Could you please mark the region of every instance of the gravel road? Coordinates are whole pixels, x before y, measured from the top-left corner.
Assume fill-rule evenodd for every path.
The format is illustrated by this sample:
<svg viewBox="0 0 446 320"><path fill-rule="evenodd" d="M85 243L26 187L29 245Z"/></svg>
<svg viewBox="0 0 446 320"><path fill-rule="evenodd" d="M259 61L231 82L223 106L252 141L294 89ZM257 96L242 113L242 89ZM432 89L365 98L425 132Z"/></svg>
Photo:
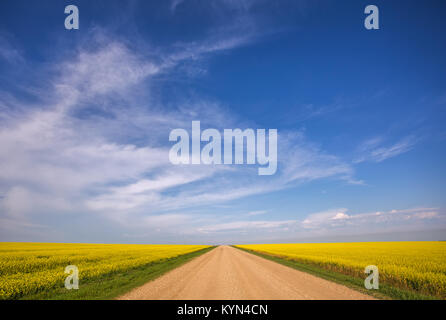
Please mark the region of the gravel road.
<svg viewBox="0 0 446 320"><path fill-rule="evenodd" d="M358 292L346 287L279 264L229 246L220 246L212 250L150 282L123 295L119 299L155 300L159 299L174 300L178 299L203 300L217 299L226 300L236 299L245 300L281 299L286 300L313 299L374 299L369 296Z"/></svg>

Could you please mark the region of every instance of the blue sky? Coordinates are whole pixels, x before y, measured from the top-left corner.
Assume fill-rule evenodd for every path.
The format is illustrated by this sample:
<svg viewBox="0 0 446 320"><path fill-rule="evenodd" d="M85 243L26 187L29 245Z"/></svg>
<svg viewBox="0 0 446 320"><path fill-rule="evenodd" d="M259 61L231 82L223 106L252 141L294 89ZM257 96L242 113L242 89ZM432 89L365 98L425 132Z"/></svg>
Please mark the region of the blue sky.
<svg viewBox="0 0 446 320"><path fill-rule="evenodd" d="M446 51L444 1L373 1L380 11L380 30L364 29L366 1L256 1L250 0L180 1L5 1L0 4L0 241L108 242L123 243L234 243L251 242L413 240L446 239L446 128ZM192 120L200 120L203 128L278 128L278 172L273 176L257 176L257 169L246 165L172 165L168 159L170 131L175 128L190 130ZM64 7L70 3L79 6L80 30L64 29Z"/></svg>

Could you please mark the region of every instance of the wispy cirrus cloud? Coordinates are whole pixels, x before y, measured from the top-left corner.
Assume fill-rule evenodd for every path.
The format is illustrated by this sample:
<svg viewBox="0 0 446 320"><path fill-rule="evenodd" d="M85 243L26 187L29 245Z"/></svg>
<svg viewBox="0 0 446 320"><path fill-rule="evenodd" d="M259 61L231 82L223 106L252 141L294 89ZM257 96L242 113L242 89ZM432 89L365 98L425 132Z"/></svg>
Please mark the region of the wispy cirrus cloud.
<svg viewBox="0 0 446 320"><path fill-rule="evenodd" d="M279 229L287 228L287 226L293 225L297 222L294 220L289 220L269 221L262 220L258 221L237 221L206 226L198 228L199 232L207 233L224 232L232 231L241 232L244 230L251 232L254 230L262 230L275 231Z"/></svg>
<svg viewBox="0 0 446 320"><path fill-rule="evenodd" d="M177 51L166 53L162 50L154 50L162 56L154 57L118 41L107 40L107 34L101 34L95 44L79 48L76 55L51 66L56 71L45 88L37 90L33 103L9 98L1 119L2 125L0 131L1 195L0 204L2 215L10 219L32 219L38 215L95 214L129 227L140 225L150 226L159 220L166 224L185 209L226 202L248 196L281 190L306 181L336 176L343 177L353 175L353 170L349 165L311 145L301 133L284 133L281 137L280 169L278 174L259 184L256 170L245 166L232 167L224 166L173 166L168 160L168 135L171 129L178 127L188 128L192 120L201 119L204 125L216 128L238 128L237 117L220 108L218 103L198 99L185 102L179 100L176 108L160 108L160 102L150 94L152 86L160 75L168 75L185 60L198 59L203 55L231 49L243 44L244 40L217 38L213 44L208 38L202 43L178 46ZM259 227L272 225L266 222L255 224Z"/></svg>
<svg viewBox="0 0 446 320"><path fill-rule="evenodd" d="M355 163L359 163L368 161L373 162L381 162L407 152L413 149L420 139L413 135L409 135L392 144L384 145L385 139L379 136L367 140L362 143L358 149L359 155L352 161Z"/></svg>
<svg viewBox="0 0 446 320"><path fill-rule="evenodd" d="M268 213L268 211L264 210L257 210L255 211L251 211L247 213L248 216L252 216L263 215Z"/></svg>

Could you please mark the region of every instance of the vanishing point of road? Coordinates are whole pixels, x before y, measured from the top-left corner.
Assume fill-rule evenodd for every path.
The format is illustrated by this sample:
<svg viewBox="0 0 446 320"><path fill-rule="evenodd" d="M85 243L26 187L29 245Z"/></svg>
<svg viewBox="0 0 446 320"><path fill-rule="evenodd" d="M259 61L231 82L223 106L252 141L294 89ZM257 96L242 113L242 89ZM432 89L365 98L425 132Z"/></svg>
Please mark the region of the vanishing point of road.
<svg viewBox="0 0 446 320"><path fill-rule="evenodd" d="M308 274L229 246L220 246L208 252L150 282L123 295L118 299L181 300L270 300L333 299L363 300L373 298L342 285Z"/></svg>

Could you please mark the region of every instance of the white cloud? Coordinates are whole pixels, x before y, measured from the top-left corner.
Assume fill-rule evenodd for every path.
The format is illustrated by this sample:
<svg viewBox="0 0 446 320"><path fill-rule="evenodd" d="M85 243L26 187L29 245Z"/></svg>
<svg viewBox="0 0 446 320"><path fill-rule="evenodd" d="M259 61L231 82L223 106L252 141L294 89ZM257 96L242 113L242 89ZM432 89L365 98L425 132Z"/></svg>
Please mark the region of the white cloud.
<svg viewBox="0 0 446 320"><path fill-rule="evenodd" d="M91 98L98 94L106 94L112 92L121 92L129 87L133 86L149 76L152 76L160 72L160 67L152 62L144 60L121 43L111 42L99 50L81 50L75 61L61 65L63 72L63 76L55 86L61 90L63 94L66 94L65 88L73 90L76 97L83 98Z"/></svg>
<svg viewBox="0 0 446 320"><path fill-rule="evenodd" d="M9 97L0 121L0 194L0 213L10 219L32 219L33 214L45 215L75 213L87 215L96 214L124 225L133 226L162 223L178 218L181 222L189 216L177 216L177 210L226 202L244 197L283 189L301 182L335 176L343 178L353 176L352 168L338 159L309 144L303 134L287 133L280 136L279 172L274 176L262 179L260 184L256 168L241 166L172 166L168 160L168 132L175 127L187 128L198 115L203 125L216 128L234 128L239 126L235 116L223 111L216 102L209 103L204 100L188 101L171 110L165 110L150 94L151 85L161 73L168 74L183 59L195 59L203 54L229 49L244 43L244 39L219 37L215 42L193 43L189 47L179 46L176 51L154 59L119 42L108 40L103 34L101 42L79 49L77 55L60 62L51 68L60 73L47 79L48 86L37 91L38 95L32 104ZM250 221L240 223L245 228L274 228L288 225L291 221ZM210 222L207 232L237 225L212 226ZM257 211L249 214L253 216L267 212Z"/></svg>
<svg viewBox="0 0 446 320"><path fill-rule="evenodd" d="M309 181L323 178L336 176L341 177L346 180L356 182L352 179L353 173L353 168L348 164L337 157L324 152L318 147L308 142L302 133L294 133L292 132L279 134L280 143L278 156L279 164L283 169L283 178L288 184L297 181Z"/></svg>
<svg viewBox="0 0 446 320"><path fill-rule="evenodd" d="M382 146L384 139L381 137L376 137L365 141L359 148L359 156L353 160L354 163L359 163L367 161L380 162L407 152L413 149L418 140L415 136L408 136L389 146Z"/></svg>
<svg viewBox="0 0 446 320"><path fill-rule="evenodd" d="M228 231L242 231L240 230L251 231L261 229L265 229L272 230L280 228L286 228L290 226L295 224L297 222L294 220L284 220L282 221L236 221L225 223L210 225L198 228L198 231L205 233L217 232Z"/></svg>
<svg viewBox="0 0 446 320"><path fill-rule="evenodd" d="M268 211L264 210L258 210L256 211L251 211L247 213L248 216L252 216L261 215L268 213Z"/></svg>
<svg viewBox="0 0 446 320"><path fill-rule="evenodd" d="M393 209L394 210L365 213L351 214L347 214L348 209L342 208L312 214L308 215L305 220L301 221L301 226L306 229L319 230L332 230L341 229L349 232L356 231L379 232L381 227L391 225L395 227L410 223L421 226L421 221L434 222L437 218L437 222L444 223L446 218L445 214L440 214L439 208L415 208L399 210Z"/></svg>
<svg viewBox="0 0 446 320"><path fill-rule="evenodd" d="M438 212L434 211L429 211L425 212L419 212L414 214L414 217L418 219L431 219L437 217L439 215Z"/></svg>
<svg viewBox="0 0 446 320"><path fill-rule="evenodd" d="M337 213L334 217L333 217L330 219L335 220L339 220L348 219L350 218L349 215L346 214L342 212Z"/></svg>
<svg viewBox="0 0 446 320"><path fill-rule="evenodd" d="M190 223L191 219L194 219L194 216L190 215L182 214L166 214L162 215L155 215L146 217L143 219L143 223L148 226L156 229L169 227L177 227L185 224Z"/></svg>
<svg viewBox="0 0 446 320"><path fill-rule="evenodd" d="M349 217L344 213L348 210L344 208L340 208L338 209L330 210L311 214L307 216L305 220L302 221L302 226L309 229L313 228L317 228L328 225L335 225L337 220L342 220L346 217Z"/></svg>

